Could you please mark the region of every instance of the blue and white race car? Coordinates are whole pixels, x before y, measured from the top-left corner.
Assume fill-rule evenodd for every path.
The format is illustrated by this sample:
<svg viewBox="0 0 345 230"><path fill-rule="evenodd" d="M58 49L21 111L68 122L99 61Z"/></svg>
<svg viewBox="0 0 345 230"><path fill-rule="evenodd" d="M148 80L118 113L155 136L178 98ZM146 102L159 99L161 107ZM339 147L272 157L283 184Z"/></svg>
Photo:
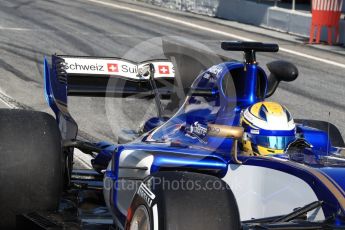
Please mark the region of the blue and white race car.
<svg viewBox="0 0 345 230"><path fill-rule="evenodd" d="M298 76L298 69L287 61L276 61L268 64L269 76L256 62L256 52L277 52L279 48L276 44L245 42L222 42L223 50L244 52L244 62L226 62L209 67L197 76L189 88L185 101L176 114L170 117L163 117L160 99L174 95L175 67L183 78L190 74L182 65L188 65L186 61L177 60L185 57L175 56L174 63L167 60L152 60L139 64L124 59L87 57L52 56L51 65L45 59L45 93L48 104L55 113L55 118L42 112L0 110L1 153L7 164L6 168L1 168L1 180L5 189L1 191L1 227L23 226L32 221L44 228L48 229L46 222L53 214L45 217L37 217L37 211L57 209L59 202L61 207L61 191L65 191L63 197L72 190L91 189L73 180L73 153L75 148L93 156L92 163L94 170L89 176L101 177L105 204L112 216L111 226L116 229L164 230L175 229L345 229L345 145L339 130L328 122L304 119L294 120L286 107L275 102L266 101L276 90L280 81L294 81ZM77 139L78 127L68 110L67 96L96 96L119 97L135 96L139 91L141 96L154 97L159 115L146 121L135 139L127 143L88 142ZM174 49L170 49L169 57L174 56Z"/></svg>

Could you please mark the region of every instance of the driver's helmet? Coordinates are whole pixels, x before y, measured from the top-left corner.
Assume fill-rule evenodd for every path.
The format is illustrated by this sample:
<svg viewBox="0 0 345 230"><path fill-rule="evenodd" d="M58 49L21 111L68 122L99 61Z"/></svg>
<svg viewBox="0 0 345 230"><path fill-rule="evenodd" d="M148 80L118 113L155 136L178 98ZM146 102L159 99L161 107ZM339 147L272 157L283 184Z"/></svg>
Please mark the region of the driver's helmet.
<svg viewBox="0 0 345 230"><path fill-rule="evenodd" d="M242 142L242 147L245 154L253 155L282 154L288 145L295 140L296 131L296 127L292 117L288 110L283 106L278 103L272 102L259 102L244 110L241 116L241 123L245 131Z"/></svg>

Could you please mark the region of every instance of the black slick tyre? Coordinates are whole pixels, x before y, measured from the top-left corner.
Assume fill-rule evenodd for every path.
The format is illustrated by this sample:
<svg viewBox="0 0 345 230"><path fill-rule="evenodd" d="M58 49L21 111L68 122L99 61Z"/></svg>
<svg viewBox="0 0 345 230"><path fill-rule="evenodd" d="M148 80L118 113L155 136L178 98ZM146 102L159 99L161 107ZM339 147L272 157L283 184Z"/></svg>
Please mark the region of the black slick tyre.
<svg viewBox="0 0 345 230"><path fill-rule="evenodd" d="M61 136L55 120L51 115L41 112L18 110L0 109L0 154L1 158L0 165L0 179L1 183L0 198L0 229L11 229L15 228L16 215L29 212L45 210L57 210L59 203L63 181L62 171L63 161L61 146Z"/></svg>
<svg viewBox="0 0 345 230"><path fill-rule="evenodd" d="M173 230L177 229L182 230L204 230L214 229L212 230L228 229L237 230L241 228L238 207L234 196L232 192L225 182L213 176L196 173L186 172L161 172L147 178L140 186L134 197L127 216L126 230L138 229L143 230Z"/></svg>

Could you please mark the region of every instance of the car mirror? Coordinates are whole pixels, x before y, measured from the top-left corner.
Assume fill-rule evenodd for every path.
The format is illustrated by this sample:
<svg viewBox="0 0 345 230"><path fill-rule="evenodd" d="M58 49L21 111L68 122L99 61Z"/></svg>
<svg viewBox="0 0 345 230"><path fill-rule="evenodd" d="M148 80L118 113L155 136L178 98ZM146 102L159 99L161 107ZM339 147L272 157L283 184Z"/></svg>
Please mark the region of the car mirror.
<svg viewBox="0 0 345 230"><path fill-rule="evenodd" d="M268 80L266 98L267 98L273 95L278 86L281 80L282 81L289 82L293 81L298 77L299 73L297 67L293 64L289 62L281 60L277 61L274 61L267 64L267 68L269 69L270 73L267 80Z"/></svg>

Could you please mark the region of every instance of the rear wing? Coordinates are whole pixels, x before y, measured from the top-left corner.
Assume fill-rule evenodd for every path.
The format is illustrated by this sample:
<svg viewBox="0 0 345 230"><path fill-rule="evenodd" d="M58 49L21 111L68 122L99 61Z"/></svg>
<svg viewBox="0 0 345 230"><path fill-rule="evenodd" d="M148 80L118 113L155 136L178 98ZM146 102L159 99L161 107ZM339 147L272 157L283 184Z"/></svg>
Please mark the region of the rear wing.
<svg viewBox="0 0 345 230"><path fill-rule="evenodd" d="M116 58L68 56L62 55L52 55L51 64L50 66L46 57L44 60L44 74L45 94L48 104L56 114L57 120L60 126L65 126L65 129L60 128L62 132L64 129L67 133L62 133L64 139L73 139L76 137L77 125L69 113L67 107L67 96L81 96L122 97L137 97L141 98L152 97L159 93L161 97L169 97L173 92L174 86L175 72L173 64L166 60L153 60L137 63L128 60ZM154 70L154 75L148 73L148 66ZM152 79L156 88L155 91L152 86Z"/></svg>
<svg viewBox="0 0 345 230"><path fill-rule="evenodd" d="M52 55L52 67L50 70L50 78L57 78L60 82L65 84L67 88L67 95L74 96L105 96L122 97L139 95L141 96L153 96L152 88L149 82L149 77L140 71L148 64L153 64L155 71L154 75L159 91L162 96L169 96L172 92L174 80L174 68L172 63L166 60L154 60L138 63L122 59L116 58L88 57L64 56Z"/></svg>

